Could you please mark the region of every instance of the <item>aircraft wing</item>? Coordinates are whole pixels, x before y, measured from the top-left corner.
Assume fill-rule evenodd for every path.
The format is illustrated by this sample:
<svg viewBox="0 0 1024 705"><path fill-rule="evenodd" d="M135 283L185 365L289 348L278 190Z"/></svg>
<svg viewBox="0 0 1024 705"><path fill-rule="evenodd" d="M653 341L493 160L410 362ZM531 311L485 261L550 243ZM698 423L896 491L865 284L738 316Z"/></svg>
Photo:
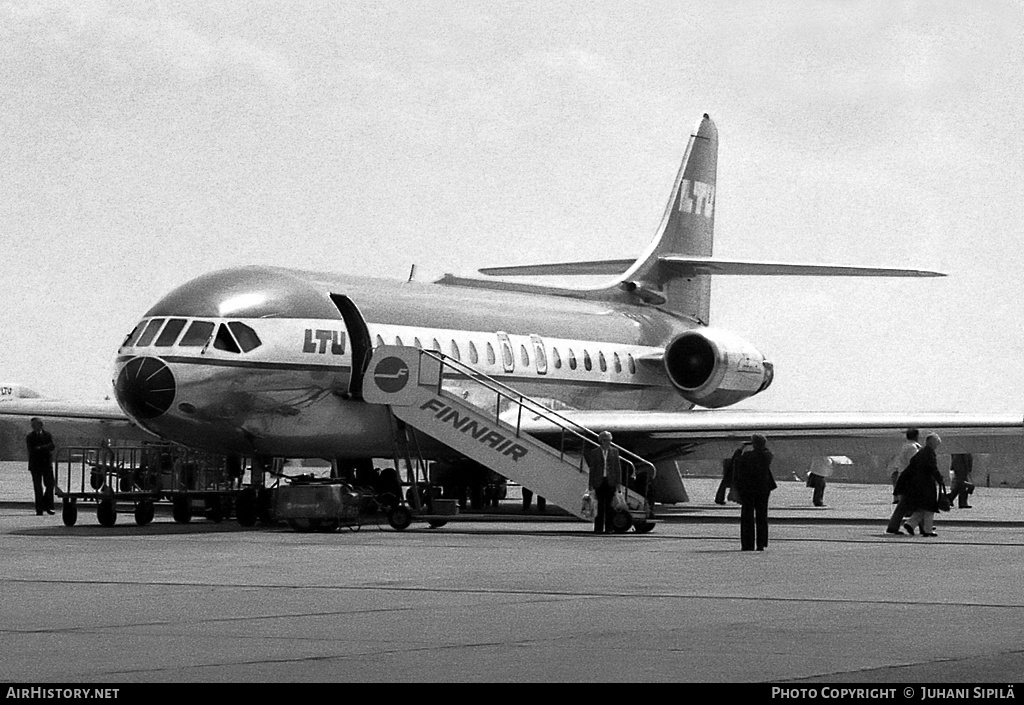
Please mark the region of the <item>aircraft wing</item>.
<svg viewBox="0 0 1024 705"><path fill-rule="evenodd" d="M863 455L890 456L898 450L907 428L919 428L922 442L929 432L937 432L943 440L939 453L1021 453L1024 449L1024 416L1009 414L928 413L791 412L723 411L679 412L611 411L561 411L563 417L594 431L609 430L618 442L650 460L684 455L689 459L724 459L754 432L763 433L768 437L770 449L776 457L806 458L831 455ZM543 437L557 433L553 426L540 417L523 417L523 431Z"/></svg>
<svg viewBox="0 0 1024 705"><path fill-rule="evenodd" d="M113 401L97 402L76 402L42 398L20 398L0 403L0 460L22 460L27 457L25 438L30 431L30 418L39 417L53 437L57 447L84 446L95 446L103 439L136 442L158 440L154 435L134 425Z"/></svg>

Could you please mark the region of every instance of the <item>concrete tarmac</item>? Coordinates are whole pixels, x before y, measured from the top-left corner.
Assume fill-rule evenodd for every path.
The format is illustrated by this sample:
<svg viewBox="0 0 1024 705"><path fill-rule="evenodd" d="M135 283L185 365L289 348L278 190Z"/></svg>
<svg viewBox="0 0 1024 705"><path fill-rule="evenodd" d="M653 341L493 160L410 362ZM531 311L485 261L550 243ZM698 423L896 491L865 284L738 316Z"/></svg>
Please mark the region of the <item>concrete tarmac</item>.
<svg viewBox="0 0 1024 705"><path fill-rule="evenodd" d="M889 505L883 487L830 485L825 502L843 500L842 508L809 508L810 489L785 481L773 498L769 547L764 553L739 551L737 507L711 504L715 481L687 482L695 502L662 512L666 519L650 534L595 535L587 524L536 514L527 522L499 516L432 529L417 523L403 533L375 525L331 534L301 534L285 528L242 529L232 522L175 524L163 513L149 526L137 528L125 514L114 528L101 528L86 510L71 529L20 504L0 504L0 681L23 683L249 682L595 682L950 683L1014 683L1024 672L1021 626L1024 622L1024 524L1018 514L1021 490L977 490L974 509L939 515L937 538L884 534Z"/></svg>

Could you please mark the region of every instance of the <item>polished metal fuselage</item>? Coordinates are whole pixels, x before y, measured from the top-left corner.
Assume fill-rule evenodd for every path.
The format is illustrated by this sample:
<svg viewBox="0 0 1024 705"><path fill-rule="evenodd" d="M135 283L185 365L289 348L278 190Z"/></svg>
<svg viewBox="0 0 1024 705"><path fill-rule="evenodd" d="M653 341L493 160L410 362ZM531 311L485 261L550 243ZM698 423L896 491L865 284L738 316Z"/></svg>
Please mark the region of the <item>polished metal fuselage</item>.
<svg viewBox="0 0 1024 705"><path fill-rule="evenodd" d="M372 346L399 344L439 350L556 409L684 410L693 406L677 394L656 359L668 341L695 324L652 307L510 292L337 276L269 267L246 267L205 274L170 293L148 311L143 319L180 319L243 323L257 333L261 344L246 352L219 349L215 346L125 345L118 350L116 376L130 360L143 356L157 356L173 373L174 395L168 409L155 417L134 419L155 434L186 445L223 452L291 457L379 457L392 455L392 422L388 408L362 402L353 386L353 346L361 335ZM357 307L365 332L350 330L331 295L346 297ZM471 398L475 390L451 379L445 386L484 406L489 400Z"/></svg>

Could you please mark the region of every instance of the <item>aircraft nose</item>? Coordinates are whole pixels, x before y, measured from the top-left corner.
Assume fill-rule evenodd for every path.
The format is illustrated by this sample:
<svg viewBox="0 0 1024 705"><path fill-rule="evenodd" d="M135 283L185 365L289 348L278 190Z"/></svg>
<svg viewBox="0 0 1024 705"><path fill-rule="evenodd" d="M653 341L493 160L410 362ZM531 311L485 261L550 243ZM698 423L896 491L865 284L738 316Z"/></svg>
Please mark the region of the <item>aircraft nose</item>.
<svg viewBox="0 0 1024 705"><path fill-rule="evenodd" d="M127 362L122 368L115 383L115 392L118 402L129 415L141 419L152 419L160 416L170 408L174 398L176 387L173 373L162 360L152 357L135 357Z"/></svg>

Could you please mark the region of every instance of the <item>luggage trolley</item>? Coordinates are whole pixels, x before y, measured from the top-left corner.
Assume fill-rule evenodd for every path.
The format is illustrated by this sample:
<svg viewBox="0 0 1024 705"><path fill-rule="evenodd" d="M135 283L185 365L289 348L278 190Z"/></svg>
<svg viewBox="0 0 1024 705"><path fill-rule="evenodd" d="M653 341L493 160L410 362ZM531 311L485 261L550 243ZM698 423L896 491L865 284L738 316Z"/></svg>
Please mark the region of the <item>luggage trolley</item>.
<svg viewBox="0 0 1024 705"><path fill-rule="evenodd" d="M154 504L160 497L164 479L163 471L158 462L160 455L154 455L155 446L114 446L104 443L97 447L74 446L60 449L58 456L57 491L62 500L62 518L66 526L72 526L77 522L79 501L95 502L98 522L108 528L116 523L119 503L132 503L136 522L140 526L150 523L154 515ZM61 464L64 468L62 489Z"/></svg>

